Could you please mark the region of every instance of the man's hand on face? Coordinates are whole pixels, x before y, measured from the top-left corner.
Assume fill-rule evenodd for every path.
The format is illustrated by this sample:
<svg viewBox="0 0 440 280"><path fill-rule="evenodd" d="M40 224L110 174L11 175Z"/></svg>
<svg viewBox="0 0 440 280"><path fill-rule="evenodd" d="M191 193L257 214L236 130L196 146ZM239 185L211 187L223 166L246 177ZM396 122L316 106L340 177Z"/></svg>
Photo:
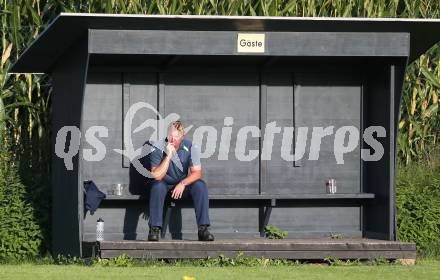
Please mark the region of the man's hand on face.
<svg viewBox="0 0 440 280"><path fill-rule="evenodd" d="M180 199L182 196L182 194L185 188L185 187L186 186L181 183L180 183L176 185L172 192L171 198L172 197L174 199Z"/></svg>
<svg viewBox="0 0 440 280"><path fill-rule="evenodd" d="M166 149L166 151L167 155L171 156L175 153L176 153L175 147L170 143L168 143Z"/></svg>

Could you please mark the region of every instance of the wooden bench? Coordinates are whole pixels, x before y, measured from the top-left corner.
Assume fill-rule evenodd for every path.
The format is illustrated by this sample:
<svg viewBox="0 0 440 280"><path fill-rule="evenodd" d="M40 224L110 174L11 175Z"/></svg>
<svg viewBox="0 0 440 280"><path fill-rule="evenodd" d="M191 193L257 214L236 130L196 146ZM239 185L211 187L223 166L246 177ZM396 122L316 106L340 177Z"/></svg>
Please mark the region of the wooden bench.
<svg viewBox="0 0 440 280"><path fill-rule="evenodd" d="M277 194L273 195L265 194L245 194L241 195L233 194L209 194L210 203L219 204L220 207L254 207L259 208L259 230L261 238L265 236L264 228L268 225L271 213L274 207L287 207L310 206L321 204L336 206L345 205L362 205L376 197L373 193L338 193L334 194L318 193L311 193L309 194L301 193L295 194ZM161 233L161 237L164 238L169 224L172 210L176 207L192 207L192 203L189 199L179 200L168 198L166 204L166 210ZM106 200L145 200L147 197L140 195L107 195Z"/></svg>

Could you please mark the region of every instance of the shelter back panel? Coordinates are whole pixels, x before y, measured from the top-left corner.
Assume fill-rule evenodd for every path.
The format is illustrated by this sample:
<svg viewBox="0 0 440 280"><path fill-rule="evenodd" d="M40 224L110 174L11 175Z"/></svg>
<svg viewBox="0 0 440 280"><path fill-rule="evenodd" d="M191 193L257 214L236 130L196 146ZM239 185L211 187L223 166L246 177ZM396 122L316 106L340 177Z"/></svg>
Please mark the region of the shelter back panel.
<svg viewBox="0 0 440 280"><path fill-rule="evenodd" d="M187 126L192 125L200 131L204 131L204 140L201 147L202 153L202 165L204 169L204 177L207 182L211 194L257 194L259 190L259 167L258 156L250 161L242 161L237 158L236 151L236 145L243 145L246 140L246 154L250 150L259 150L259 137L252 137L249 133L247 140L237 136L238 130L243 127L248 126L259 127L259 78L257 73L165 73L164 78L164 94L163 98L165 115L172 113L178 113ZM225 145L220 145L222 129L225 125L225 117L233 118L232 132L229 147ZM189 139L194 138L194 127L188 134ZM203 125L215 128L215 131L202 129Z"/></svg>
<svg viewBox="0 0 440 280"><path fill-rule="evenodd" d="M123 137L125 129L132 131L146 120L150 119L155 120L156 116L153 110L145 108L140 109L132 116L127 115L128 109L136 103L141 102L150 104L156 108L157 102L157 75L154 73L138 73L134 74L126 73L89 73L88 80L85 91L82 126L82 134L85 135L87 130L94 126L104 126L108 131L108 137L100 137L96 132L95 136L105 145L106 149L105 157L99 161L95 161L83 160L83 180L93 180L99 187L103 187L120 183L128 185L130 183L129 172L130 163L128 159L112 149L123 149ZM134 149L140 148L144 142L148 139L153 131L152 127L135 133L131 133ZM93 149L95 148L83 137L81 143L84 148ZM132 124L130 128L124 128L124 118L132 118Z"/></svg>
<svg viewBox="0 0 440 280"><path fill-rule="evenodd" d="M339 192L344 193L355 193L360 192L360 155L359 140L353 150L343 155L343 162L338 163L335 156L335 135L337 130L344 126L350 126L360 132L361 124L361 98L362 86L359 80L353 77L331 74L318 74L314 73L302 74L267 74L265 78L267 86L267 123L274 122L283 129L275 136L271 160L262 161L265 181L262 186L262 192L276 194L303 193L325 193L325 180L329 178L336 178ZM293 161L293 157L287 157L301 150L300 145L299 127L307 128L304 154L302 159ZM324 136L317 146L312 145L313 138L318 139L320 128L325 129L333 125L330 135ZM318 153L318 160L311 160L311 154ZM343 145L347 145L349 136L346 132ZM356 140L356 135L352 134L352 139ZM291 126L296 127L292 133ZM283 137L286 143L283 145ZM280 156L282 151L284 156Z"/></svg>
<svg viewBox="0 0 440 280"><path fill-rule="evenodd" d="M94 126L102 126L108 129L108 137L99 137L98 134L94 135L105 145L105 156L102 160L98 161L83 160L82 167L83 180L93 180L99 187L104 184L128 183L128 176L122 183L120 180L126 177L126 172L122 168L121 154L114 153L112 149L116 148L120 149L122 146L122 84L122 76L118 73L89 73L84 95L82 127L82 135L85 135L87 130ZM94 150L93 153L97 152L91 144L82 136L81 141L83 148Z"/></svg>
<svg viewBox="0 0 440 280"><path fill-rule="evenodd" d="M108 130L108 137L102 137L97 134L94 135L106 146L105 157L99 161L82 160L82 179L87 180L93 180L101 191L106 192L120 182L127 188L123 191L127 194L147 194L145 178L138 174L136 170L131 166L129 160L112 149L123 149L123 136L125 128L132 131L147 119L156 119L154 111L146 108L141 109L131 116L127 115L129 108L138 102L145 102L157 108L157 75L153 73L89 73L85 91L82 126L82 136L91 126L105 126ZM100 217L104 218L106 226L106 239L133 239L137 237L136 232L145 233L146 219L145 213L147 205L145 201L142 205L134 201L129 201L109 206L104 201L99 209L92 217L88 212L84 219L83 226L83 240L94 240L96 228L96 220ZM152 127L132 134L133 145L135 149L139 148L150 136L152 132ZM83 136L80 143L84 148L93 150L93 154L97 153L95 148ZM125 117L132 118L132 128L124 127L124 121Z"/></svg>
<svg viewBox="0 0 440 280"><path fill-rule="evenodd" d="M172 113L178 114L187 126L194 125L186 136L194 141L196 128L203 139L201 147L204 176L211 194L258 194L260 190L259 181L261 176L261 192L270 194L321 193L325 191L324 182L328 177L337 178L338 192L349 193L360 191L360 164L359 147L344 155L344 164L337 164L333 153L335 132L339 127L350 125L360 129L361 83L355 79L341 79L340 75L284 73L261 73L261 82L259 73L168 72L164 73L90 73L86 85L82 134L91 126L99 125L108 127L108 137L99 137L107 149L105 160L98 162L83 161L83 179L91 179L104 191L118 183L129 185L128 193L143 194L145 180L138 175L127 159L112 150L123 148L124 131L132 131L146 120L155 120L156 116L153 110L143 107L133 115L128 114L129 108L141 101L154 108L158 108L163 118ZM319 236L335 230L354 236L360 236L360 207L338 207L274 208L270 222L288 230L295 236L307 236L313 233ZM147 204L130 201L101 208L97 213L106 218L108 239L143 239L148 215L143 215L147 209ZM210 210L214 233L256 234L258 209L214 209ZM281 131L275 134L270 160L260 160L258 156L249 162L237 158L237 146L246 143L246 155L252 150L261 152L263 141L247 132L246 140L236 136L243 127L261 127L274 121ZM174 212L169 230L174 234L191 235L195 227L195 218L192 208ZM334 126L333 133L323 138L320 146L319 159L314 161L308 160L313 127L323 127ZM294 153L298 127L308 127L306 147L303 159L295 162L286 159L286 155ZM84 240L93 240L97 216L87 216L84 222ZM134 149L139 148L151 135L153 131L151 127L132 134ZM230 141L224 141L224 129L232 128ZM132 118L132 127L124 127L124 118ZM229 211L236 213L233 220L223 218ZM309 213L317 214L322 220L305 218ZM95 148L82 138L83 148ZM283 138L287 139L288 145L283 145Z"/></svg>

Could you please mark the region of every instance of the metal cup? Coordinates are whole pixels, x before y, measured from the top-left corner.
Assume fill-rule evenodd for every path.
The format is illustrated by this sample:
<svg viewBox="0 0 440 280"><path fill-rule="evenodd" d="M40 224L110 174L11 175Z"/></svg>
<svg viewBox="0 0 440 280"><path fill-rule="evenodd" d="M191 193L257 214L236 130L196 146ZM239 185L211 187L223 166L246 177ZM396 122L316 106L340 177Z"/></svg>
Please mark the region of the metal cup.
<svg viewBox="0 0 440 280"><path fill-rule="evenodd" d="M123 194L123 185L119 183L117 185L116 183L115 195L122 196Z"/></svg>
<svg viewBox="0 0 440 280"><path fill-rule="evenodd" d="M337 190L336 180L332 178L331 178L326 181L326 192L329 194L335 194Z"/></svg>

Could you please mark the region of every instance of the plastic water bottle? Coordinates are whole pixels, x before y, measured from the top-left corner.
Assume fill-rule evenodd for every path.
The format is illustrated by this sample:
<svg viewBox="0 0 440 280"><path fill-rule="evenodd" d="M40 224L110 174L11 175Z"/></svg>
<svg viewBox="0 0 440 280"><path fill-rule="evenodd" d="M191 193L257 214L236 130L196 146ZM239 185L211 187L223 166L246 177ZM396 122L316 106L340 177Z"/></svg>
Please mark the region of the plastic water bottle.
<svg viewBox="0 0 440 280"><path fill-rule="evenodd" d="M101 218L100 217L97 221L96 230L96 241L103 241L104 239L104 220Z"/></svg>

